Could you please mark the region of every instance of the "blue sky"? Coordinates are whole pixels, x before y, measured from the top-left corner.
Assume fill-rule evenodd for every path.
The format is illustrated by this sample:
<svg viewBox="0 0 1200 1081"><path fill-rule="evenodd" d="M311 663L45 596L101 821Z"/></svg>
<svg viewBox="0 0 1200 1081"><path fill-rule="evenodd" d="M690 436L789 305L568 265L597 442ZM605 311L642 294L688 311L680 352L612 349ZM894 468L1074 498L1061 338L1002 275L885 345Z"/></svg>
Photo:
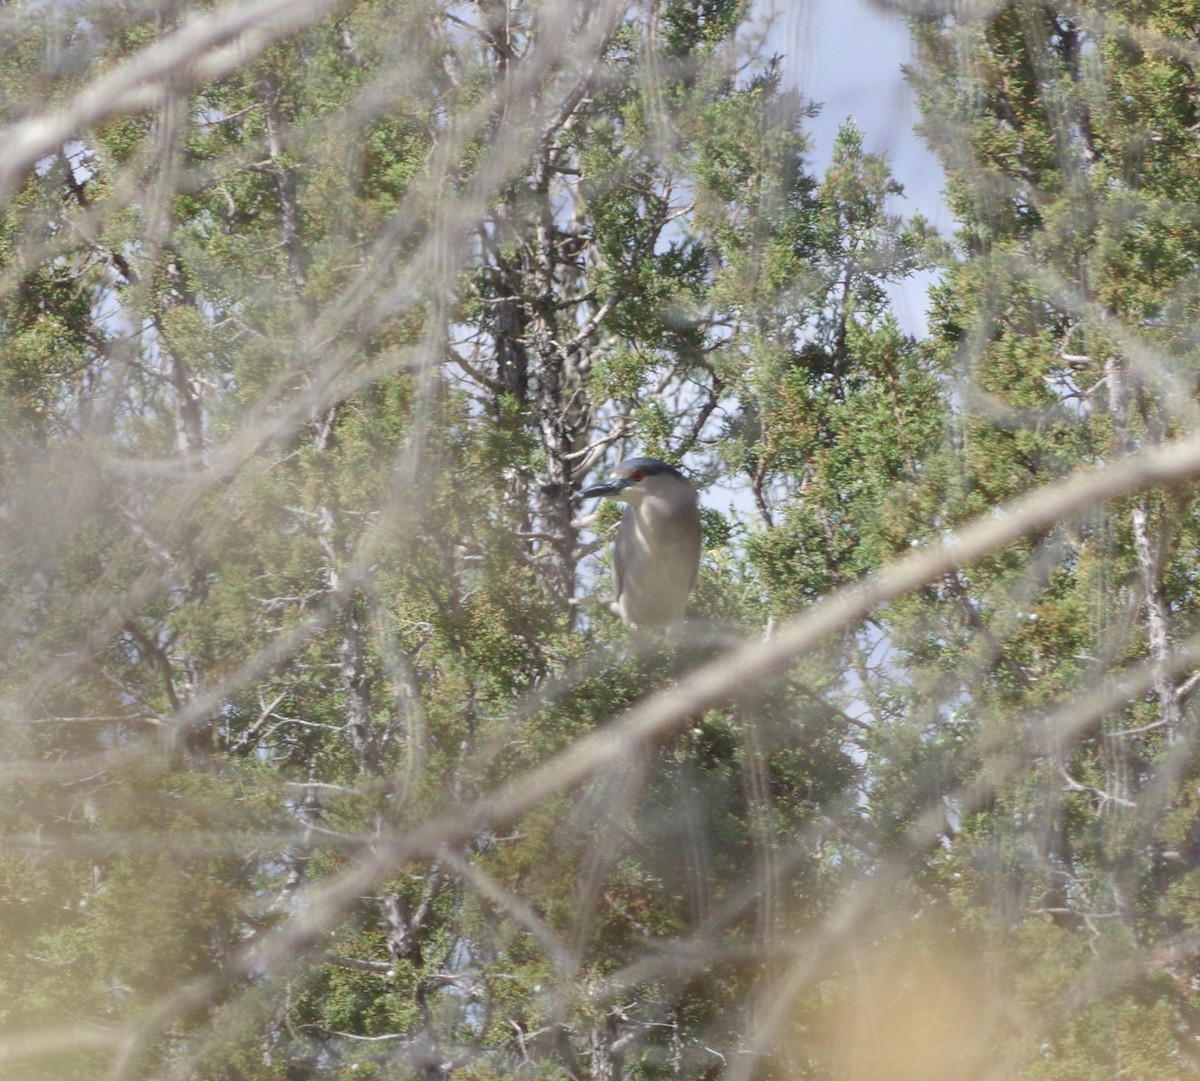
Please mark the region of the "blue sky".
<svg viewBox="0 0 1200 1081"><path fill-rule="evenodd" d="M900 69L912 57L909 35L901 18L866 0L760 0L759 12L776 11L767 49L782 54L785 78L807 100L821 104L821 112L809 125L813 145L811 160L818 173L828 164L836 130L851 116L864 133L866 149L888 157L895 177L905 186L905 196L894 209L903 215L919 209L947 239L953 226L941 196L944 180L939 164L912 129L918 117L913 97ZM925 290L932 279L928 276L896 291L893 298L901 325L911 333L924 331Z"/></svg>

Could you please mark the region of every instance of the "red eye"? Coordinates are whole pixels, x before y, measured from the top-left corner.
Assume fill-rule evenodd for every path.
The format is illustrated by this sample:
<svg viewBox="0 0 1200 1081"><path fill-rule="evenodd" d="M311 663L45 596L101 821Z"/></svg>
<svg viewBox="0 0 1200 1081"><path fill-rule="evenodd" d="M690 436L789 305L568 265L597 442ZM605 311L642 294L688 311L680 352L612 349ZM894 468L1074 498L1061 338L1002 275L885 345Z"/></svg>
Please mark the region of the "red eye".
<svg viewBox="0 0 1200 1081"><path fill-rule="evenodd" d="M644 478L645 475L643 471L639 469L632 473L630 479L634 482L641 482Z"/></svg>

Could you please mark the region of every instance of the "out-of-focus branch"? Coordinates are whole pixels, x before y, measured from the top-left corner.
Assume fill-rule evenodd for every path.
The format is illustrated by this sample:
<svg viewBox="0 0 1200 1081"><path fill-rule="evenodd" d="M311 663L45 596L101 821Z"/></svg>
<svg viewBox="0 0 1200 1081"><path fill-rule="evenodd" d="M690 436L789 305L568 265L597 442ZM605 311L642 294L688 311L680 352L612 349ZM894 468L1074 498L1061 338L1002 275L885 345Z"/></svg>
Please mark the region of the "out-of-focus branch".
<svg viewBox="0 0 1200 1081"><path fill-rule="evenodd" d="M1200 473L1200 434L1192 436L1059 481L1015 499L971 523L939 545L917 550L891 565L878 576L843 589L780 628L772 638L747 642L638 704L616 722L585 737L541 767L480 802L478 813L482 820L507 821L576 784L647 743L666 737L693 715L715 705L746 686L759 685L827 638L854 624L879 605L905 595L1020 538L1044 530L1102 502L1164 484L1178 483Z"/></svg>
<svg viewBox="0 0 1200 1081"><path fill-rule="evenodd" d="M871 579L843 589L780 628L772 638L747 641L639 703L614 722L587 735L540 766L509 782L465 809L456 808L382 838L371 853L309 894L295 918L238 954L222 972L183 985L127 1031L114 1075L125 1076L145 1042L182 1011L200 1007L233 981L256 970L273 971L289 959L310 953L323 936L383 875L407 859L436 856L444 847L464 844L482 828L510 822L679 729L691 717L751 686L760 686L826 638L854 624L878 606L905 595L1020 538L1047 529L1105 501L1200 475L1200 438L1197 434L1058 481L1017 498L967 525L940 544L912 552ZM1153 684L1152 667L1145 666L1118 685L1108 686L1064 708L1046 729L1049 740L1068 739L1090 721ZM765 1042L779 1022L779 1010L787 1007L820 960L796 965L772 991L775 1006L765 1011L758 1039ZM892 876L878 874L861 894L843 906L825 943L824 954L903 868L896 867ZM945 821L940 803L914 825L914 842ZM1191 669L1200 653L1200 643L1192 642L1182 652L1171 674ZM980 783L992 787L1001 778L989 777L963 792L959 801L965 807L977 800Z"/></svg>
<svg viewBox="0 0 1200 1081"><path fill-rule="evenodd" d="M903 874L907 866L907 856L934 842L945 825L945 805L939 798L910 827L904 848L870 877L827 918L790 947L796 962L761 992L758 1027L750 1047L761 1051L772 1045L783 1030L799 996L860 927L860 923ZM1121 681L1106 681L1088 693L1071 700L1043 719L1042 728L1048 746L1035 749L1040 753L1069 742L1116 709L1153 689L1160 673L1156 661L1149 660L1122 673ZM996 762L994 767L947 795L964 816L983 806L999 788L1026 764L1025 756L1010 755ZM1076 1003L1109 996L1120 979L1109 969L1100 969L1103 975L1075 988ZM1195 636L1180 645L1167 667L1170 674L1176 677L1200 661L1200 636ZM748 1054L731 1074L732 1081L748 1081L755 1056ZM1159 948L1145 954L1144 964L1150 966L1166 954ZM1137 969L1126 970L1124 979L1134 978ZM1054 1021L1047 1017L1047 1032Z"/></svg>
<svg viewBox="0 0 1200 1081"><path fill-rule="evenodd" d="M249 3L234 3L214 12L190 16L179 28L91 82L63 105L51 111L27 118L0 133L6 151L0 163L0 203L6 200L30 169L42 158L57 151L61 144L108 117L151 109L161 102L165 87L194 86L217 79L246 64L273 43L314 22L341 5L342 0L259 0Z"/></svg>

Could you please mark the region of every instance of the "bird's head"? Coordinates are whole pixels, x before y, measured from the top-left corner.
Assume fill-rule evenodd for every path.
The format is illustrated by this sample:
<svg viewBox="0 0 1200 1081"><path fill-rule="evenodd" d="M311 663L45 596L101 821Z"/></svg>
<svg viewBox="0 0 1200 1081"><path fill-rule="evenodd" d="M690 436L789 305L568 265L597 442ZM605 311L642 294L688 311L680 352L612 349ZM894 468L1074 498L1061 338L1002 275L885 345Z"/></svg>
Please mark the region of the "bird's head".
<svg viewBox="0 0 1200 1081"><path fill-rule="evenodd" d="M657 459L648 457L634 457L623 461L615 468L608 482L590 486L581 493L582 498L610 497L636 506L648 497L658 497L675 501L685 492L695 493L692 486L677 469Z"/></svg>

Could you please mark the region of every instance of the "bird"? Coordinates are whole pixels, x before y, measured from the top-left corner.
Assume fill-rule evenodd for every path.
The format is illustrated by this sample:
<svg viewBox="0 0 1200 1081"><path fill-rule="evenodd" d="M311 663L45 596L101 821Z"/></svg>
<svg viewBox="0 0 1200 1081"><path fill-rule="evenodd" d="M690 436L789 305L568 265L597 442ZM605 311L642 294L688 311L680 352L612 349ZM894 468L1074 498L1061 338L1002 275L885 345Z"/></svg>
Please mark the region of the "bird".
<svg viewBox="0 0 1200 1081"><path fill-rule="evenodd" d="M701 551L701 527L697 489L675 468L653 457L631 457L618 464L608 481L588 487L581 494L582 499L609 497L626 504L615 538L613 556L613 581L616 594L608 606L627 628L636 629L666 626L684 618L688 597L696 579Z"/></svg>

